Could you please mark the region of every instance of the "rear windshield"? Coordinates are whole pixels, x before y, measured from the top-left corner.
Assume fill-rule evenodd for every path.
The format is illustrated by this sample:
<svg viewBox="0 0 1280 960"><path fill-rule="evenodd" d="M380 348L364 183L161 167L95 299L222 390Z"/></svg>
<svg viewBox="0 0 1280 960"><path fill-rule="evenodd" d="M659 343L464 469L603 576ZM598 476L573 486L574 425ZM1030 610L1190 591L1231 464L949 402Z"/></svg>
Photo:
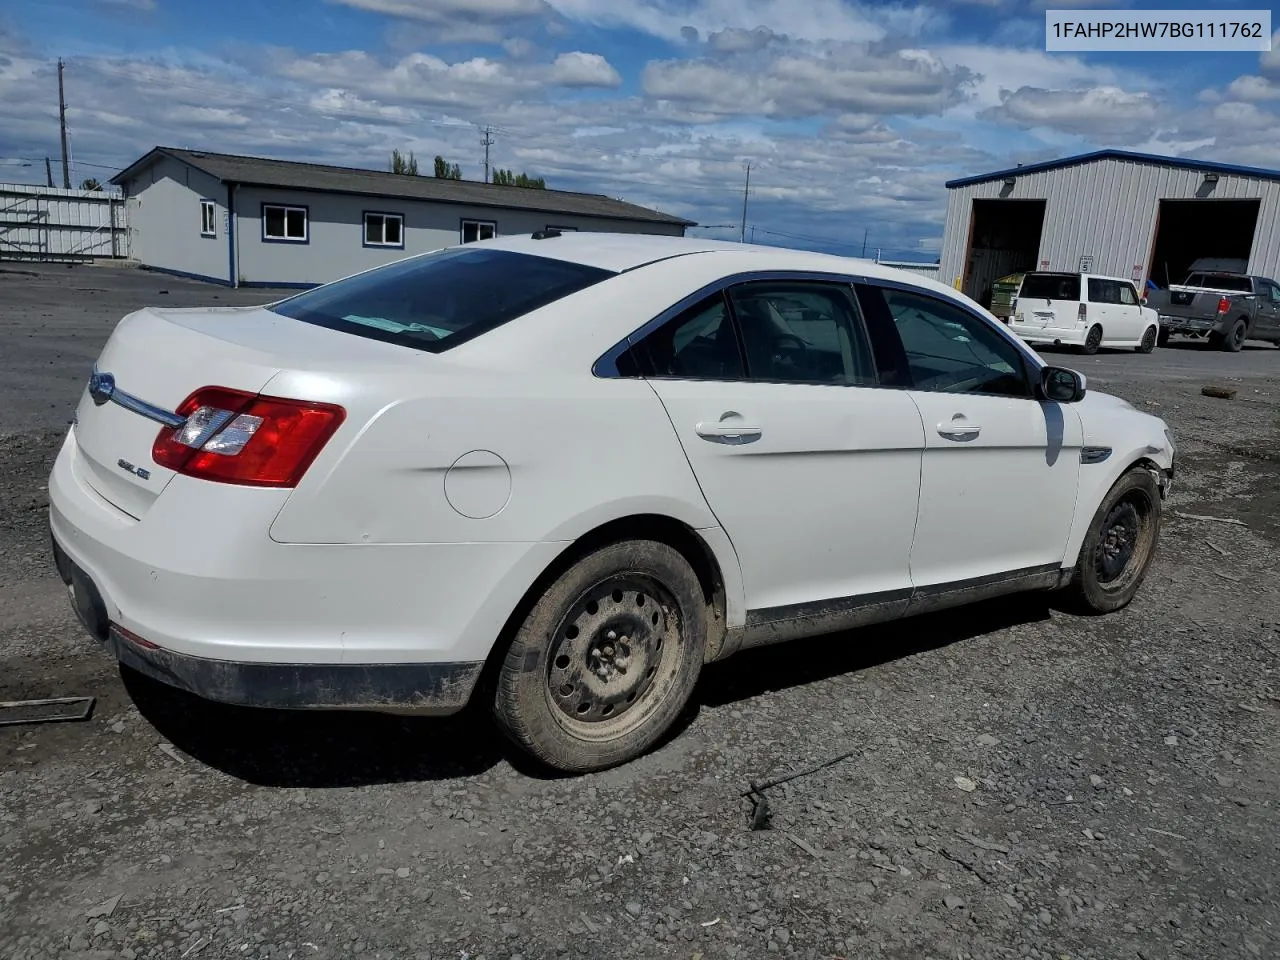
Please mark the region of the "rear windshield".
<svg viewBox="0 0 1280 960"><path fill-rule="evenodd" d="M1184 286L1198 287L1219 290L1246 292L1252 292L1249 278L1244 276L1224 274L1210 274L1196 273L1189 276Z"/></svg>
<svg viewBox="0 0 1280 960"><path fill-rule="evenodd" d="M1080 275L1033 273L1028 273L1023 279L1019 297L1026 299L1069 300L1080 300Z"/></svg>
<svg viewBox="0 0 1280 960"><path fill-rule="evenodd" d="M509 251L462 247L403 260L304 292L269 306L274 313L335 330L436 353L441 352L614 275L610 270Z"/></svg>

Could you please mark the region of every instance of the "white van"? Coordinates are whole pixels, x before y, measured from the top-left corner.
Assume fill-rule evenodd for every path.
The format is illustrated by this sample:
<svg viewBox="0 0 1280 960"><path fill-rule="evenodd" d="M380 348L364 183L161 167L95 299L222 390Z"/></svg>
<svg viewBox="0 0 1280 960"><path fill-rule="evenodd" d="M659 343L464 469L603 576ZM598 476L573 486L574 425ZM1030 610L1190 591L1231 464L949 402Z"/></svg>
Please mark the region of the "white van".
<svg viewBox="0 0 1280 960"><path fill-rule="evenodd" d="M1010 330L1026 342L1078 346L1085 354L1095 354L1100 347L1134 348L1148 354L1155 348L1159 335L1159 316L1154 309L1148 308L1132 282L1126 279L1079 273L1038 272L1025 273L1012 305L1009 321Z"/></svg>

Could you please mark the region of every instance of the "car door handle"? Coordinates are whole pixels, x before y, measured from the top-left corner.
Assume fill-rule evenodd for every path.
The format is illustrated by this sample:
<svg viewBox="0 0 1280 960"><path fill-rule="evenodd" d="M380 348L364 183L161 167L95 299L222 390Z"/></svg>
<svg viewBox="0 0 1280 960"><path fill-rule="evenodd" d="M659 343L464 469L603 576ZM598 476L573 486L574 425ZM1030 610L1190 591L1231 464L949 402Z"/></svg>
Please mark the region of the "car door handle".
<svg viewBox="0 0 1280 960"><path fill-rule="evenodd" d="M938 423L937 431L939 435L947 439L961 441L974 439L981 433L980 425L949 423Z"/></svg>
<svg viewBox="0 0 1280 960"><path fill-rule="evenodd" d="M762 431L760 427L731 422L719 422L713 423L699 422L695 428L697 434L704 439L712 442L729 443L746 443L753 442L761 437Z"/></svg>

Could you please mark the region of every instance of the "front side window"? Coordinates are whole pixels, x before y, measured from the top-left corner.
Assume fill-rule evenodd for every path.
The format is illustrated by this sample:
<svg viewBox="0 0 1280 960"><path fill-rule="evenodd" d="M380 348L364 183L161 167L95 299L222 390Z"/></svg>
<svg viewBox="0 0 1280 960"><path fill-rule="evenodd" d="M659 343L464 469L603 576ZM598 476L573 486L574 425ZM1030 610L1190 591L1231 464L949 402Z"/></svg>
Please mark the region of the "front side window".
<svg viewBox="0 0 1280 960"><path fill-rule="evenodd" d="M272 204L263 204L263 238L270 241L289 242L300 242L304 243L308 241L308 212L306 207Z"/></svg>
<svg viewBox="0 0 1280 960"><path fill-rule="evenodd" d="M910 386L918 390L957 393L990 394L1015 397L1033 397L1021 352L989 323L960 307L925 293L885 287L867 286L859 289L859 301L868 315L868 323L886 322L892 325L901 343ZM898 376L889 381L902 385ZM877 357L887 352L877 348Z"/></svg>
<svg viewBox="0 0 1280 960"><path fill-rule="evenodd" d="M619 368L622 374L698 380L739 380L744 378L743 361L724 295L718 292L693 305L644 338L627 356Z"/></svg>
<svg viewBox="0 0 1280 960"><path fill-rule="evenodd" d="M730 288L729 297L741 332L749 379L756 380L826 384L867 385L876 383L874 367L850 286L833 283L808 281L763 281L746 283Z"/></svg>
<svg viewBox="0 0 1280 960"><path fill-rule="evenodd" d="M1274 283L1268 282L1267 287L1270 298L1273 303L1280 302L1280 288Z"/></svg>
<svg viewBox="0 0 1280 960"><path fill-rule="evenodd" d="M403 216L398 214L367 212L364 215L364 245L369 246L383 246L400 248L404 247L403 228Z"/></svg>
<svg viewBox="0 0 1280 960"><path fill-rule="evenodd" d="M494 238L497 234L496 221L463 220L461 224L461 242L465 244Z"/></svg>
<svg viewBox="0 0 1280 960"><path fill-rule="evenodd" d="M1117 282L1119 297L1119 302L1125 305L1138 305L1138 297L1132 285L1128 283Z"/></svg>
<svg viewBox="0 0 1280 960"><path fill-rule="evenodd" d="M216 237L216 206L213 200L203 199L200 201L201 215L201 235L207 237Z"/></svg>
<svg viewBox="0 0 1280 960"><path fill-rule="evenodd" d="M612 271L570 262L500 250L457 247L399 261L300 293L268 306L274 313L342 332L435 353L439 353L615 275Z"/></svg>

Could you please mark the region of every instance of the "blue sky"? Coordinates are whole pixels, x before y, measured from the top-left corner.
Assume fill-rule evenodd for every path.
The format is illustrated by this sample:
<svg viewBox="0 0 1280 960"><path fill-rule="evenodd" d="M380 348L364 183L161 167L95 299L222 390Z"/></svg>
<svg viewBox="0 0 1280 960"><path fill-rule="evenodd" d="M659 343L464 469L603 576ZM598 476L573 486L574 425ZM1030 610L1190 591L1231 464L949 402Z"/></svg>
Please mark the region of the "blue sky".
<svg viewBox="0 0 1280 960"><path fill-rule="evenodd" d="M482 177L481 128L494 127L493 163L545 177L550 186L619 196L697 220L704 235L736 237L740 218L745 163L753 164L748 223L758 241L859 254L864 237L888 257L932 259L939 243L947 178L1110 146L1280 169L1280 53L1053 55L1044 50L1044 3L1013 0L878 3L847 0L165 0L9 0L0 11L0 181L43 182L43 157L58 157L55 60L65 59L74 179L104 179L156 144L384 168L391 148L414 151L427 167L437 152L460 164L466 178ZM1238 2L1130 4L1057 0L1052 7L1238 9Z"/></svg>

